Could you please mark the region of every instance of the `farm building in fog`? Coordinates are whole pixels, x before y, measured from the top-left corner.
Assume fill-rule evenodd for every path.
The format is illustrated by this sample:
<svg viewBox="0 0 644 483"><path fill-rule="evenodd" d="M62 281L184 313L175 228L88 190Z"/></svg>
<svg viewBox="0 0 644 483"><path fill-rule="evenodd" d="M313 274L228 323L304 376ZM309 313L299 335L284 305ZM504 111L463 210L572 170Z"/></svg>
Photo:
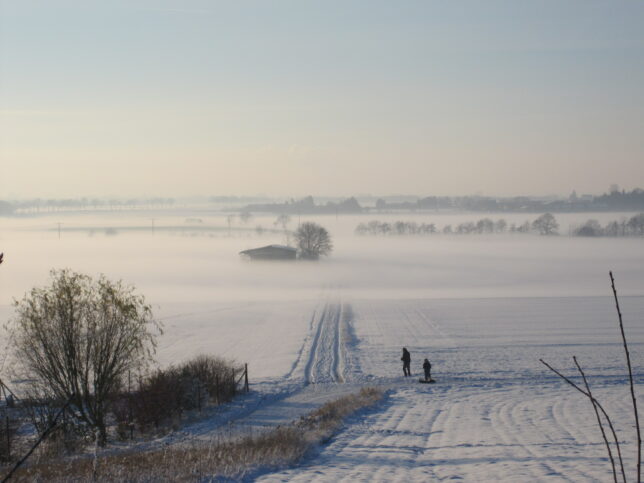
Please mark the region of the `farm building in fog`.
<svg viewBox="0 0 644 483"><path fill-rule="evenodd" d="M292 260L296 259L297 251L295 248L282 245L269 245L262 247L241 251L240 255L252 260Z"/></svg>

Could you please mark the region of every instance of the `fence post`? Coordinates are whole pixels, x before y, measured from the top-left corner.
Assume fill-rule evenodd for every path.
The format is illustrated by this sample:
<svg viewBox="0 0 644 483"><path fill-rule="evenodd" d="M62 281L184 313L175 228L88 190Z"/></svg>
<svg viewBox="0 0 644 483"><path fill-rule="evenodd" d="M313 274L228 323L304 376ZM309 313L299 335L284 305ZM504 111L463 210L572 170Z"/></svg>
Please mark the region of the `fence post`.
<svg viewBox="0 0 644 483"><path fill-rule="evenodd" d="M10 460L11 456L11 449L10 430L10 426L9 417L7 414L6 419L6 426L7 446L7 459Z"/></svg>
<svg viewBox="0 0 644 483"><path fill-rule="evenodd" d="M134 425L133 418L132 396L131 383L131 372L132 371L128 370L128 395L127 399L128 403L128 427L130 434L130 440L134 439L133 438Z"/></svg>
<svg viewBox="0 0 644 483"><path fill-rule="evenodd" d="M245 382L244 386L245 388L245 392L248 393L249 391L248 372L248 365L246 362L245 365L244 378Z"/></svg>

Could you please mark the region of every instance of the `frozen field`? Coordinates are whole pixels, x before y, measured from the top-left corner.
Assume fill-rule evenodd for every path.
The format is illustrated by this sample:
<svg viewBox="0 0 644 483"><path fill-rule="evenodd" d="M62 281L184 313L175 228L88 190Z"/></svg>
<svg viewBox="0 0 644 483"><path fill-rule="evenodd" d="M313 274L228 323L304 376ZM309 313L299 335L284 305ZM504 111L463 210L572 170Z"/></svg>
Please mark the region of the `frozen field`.
<svg viewBox="0 0 644 483"><path fill-rule="evenodd" d="M458 478L468 481L525 481L529 480L588 481L610 481L612 477L590 405L581 396L551 376L538 361L540 357L572 373L572 356L576 354L591 376L591 383L620 427L620 436L633 442L632 420L623 369L623 357L610 298L548 298L540 299L380 301L357 302L351 305L357 340L358 365L353 376L358 380L372 378L392 389L388 400L378 409L358 418L303 468L265 476L267 481L427 481ZM434 377L440 382L430 386L400 380L399 355L403 344L412 352L412 369L419 373L421 359L426 353L434 363ZM623 299L624 311L634 315L630 328L632 351L641 384L644 298L634 297ZM623 446L629 470L634 471L633 443Z"/></svg>
<svg viewBox="0 0 644 483"><path fill-rule="evenodd" d="M541 357L570 375L575 373L571 357L576 355L590 377L592 387L615 421L628 471L634 472L633 427L621 347L612 300L608 297L430 300L360 300L328 299L309 308L299 304L263 304L265 312L291 313L280 320L293 329L274 332L258 319L257 330L247 336L249 366L268 375L255 381L256 393L226 413L188 427L170 439L212 438L224 425L230 431L230 423L243 430L259 430L281 424L306 413L323 402L370 383L388 388L386 400L378 407L351 418L343 431L297 468L261 475L265 481L434 481L459 478L468 481L612 481L606 453L589 402L548 372L537 360ZM642 369L644 350L644 297L623 297L622 302L639 388L644 380ZM436 385L423 385L416 383L424 356L431 358ZM401 376L400 352L402 345L411 349L413 378L406 380ZM226 319L223 311L203 314L211 320ZM274 347L283 348L271 361ZM296 312L311 309L308 317Z"/></svg>
<svg viewBox="0 0 644 483"><path fill-rule="evenodd" d="M607 271L615 270L639 390L644 384L644 256L641 239L597 240L527 236L438 237L429 239L363 239L351 235L356 220L328 217L318 219L336 234L334 256L317 264L248 264L237 259L238 250L281 241L279 235L236 232L233 236L163 233L163 220L156 219L157 232L108 236L69 230L58 239L50 219L1 221L0 248L7 256L0 272L0 315L4 321L11 316L10 300L46 280L49 268L61 267L128 280L147 296L166 331L159 344L158 361L165 365L206 352L248 362L254 392L209 419L185 427L165 441L215 437L224 426L255 430L289 422L325 401L368 384L382 385L389 392L380 406L354 416L338 435L297 467L256 477L268 481L433 481L453 478L468 481L609 481L613 480L591 407L584 398L553 376L539 362L540 357L571 375L576 354L617 426L629 475L634 473L634 438L619 331ZM417 384L423 357L431 359L436 385ZM403 379L400 358L402 346L411 350L413 378ZM148 222L130 218L101 220L102 225L138 226ZM69 218L66 226L89 226L86 220Z"/></svg>

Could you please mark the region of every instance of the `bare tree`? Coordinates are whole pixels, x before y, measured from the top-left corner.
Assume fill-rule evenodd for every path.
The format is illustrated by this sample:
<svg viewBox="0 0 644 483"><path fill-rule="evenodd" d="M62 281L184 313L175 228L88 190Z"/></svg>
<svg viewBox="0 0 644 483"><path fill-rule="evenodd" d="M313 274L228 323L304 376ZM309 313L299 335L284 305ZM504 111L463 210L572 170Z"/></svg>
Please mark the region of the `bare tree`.
<svg viewBox="0 0 644 483"><path fill-rule="evenodd" d="M479 220L476 225L476 231L479 233L492 233L494 230L494 223L491 219L487 218L482 218L484 219Z"/></svg>
<svg viewBox="0 0 644 483"><path fill-rule="evenodd" d="M627 225L634 235L644 235L644 213L640 213L637 215L635 215L628 220Z"/></svg>
<svg viewBox="0 0 644 483"><path fill-rule="evenodd" d="M533 229L539 232L540 235L556 235L559 225L554 216L550 213L545 213L533 221L532 226Z"/></svg>
<svg viewBox="0 0 644 483"><path fill-rule="evenodd" d="M598 221L593 219L590 219L585 222L585 224L578 228L573 231L575 236L584 236L591 237L602 236L603 232L602 228Z"/></svg>
<svg viewBox="0 0 644 483"><path fill-rule="evenodd" d="M106 442L106 419L110 398L118 389L128 371L140 368L150 361L156 348L156 335L162 332L161 327L152 317L151 309L142 296L135 293L133 288L120 282L112 282L103 276L96 280L68 269L51 272L51 285L41 288L34 288L19 301L14 301L15 315L11 326L15 343L14 348L18 363L33 382L35 390L59 400L70 400L79 419L97 431L99 444Z"/></svg>
<svg viewBox="0 0 644 483"><path fill-rule="evenodd" d="M239 215L240 220L242 223L247 224L252 218L252 214L248 211L242 211Z"/></svg>
<svg viewBox="0 0 644 483"><path fill-rule="evenodd" d="M312 222L306 222L301 224L295 233L295 239L300 252L300 257L307 259L317 259L321 256L327 255L331 252L333 247L330 235L324 227Z"/></svg>
<svg viewBox="0 0 644 483"><path fill-rule="evenodd" d="M281 230L286 230L288 225L291 221L291 217L287 214L282 213L278 216L274 222L274 226L279 226L283 229Z"/></svg>
<svg viewBox="0 0 644 483"><path fill-rule="evenodd" d="M290 243L290 234L288 230L288 226L291 221L291 217L287 214L283 213L278 216L274 222L274 226L280 226L284 233L286 244L289 245Z"/></svg>
<svg viewBox="0 0 644 483"><path fill-rule="evenodd" d="M527 221L524 222L524 223L516 227L516 232L521 233L528 233L530 230L531 226L529 222Z"/></svg>

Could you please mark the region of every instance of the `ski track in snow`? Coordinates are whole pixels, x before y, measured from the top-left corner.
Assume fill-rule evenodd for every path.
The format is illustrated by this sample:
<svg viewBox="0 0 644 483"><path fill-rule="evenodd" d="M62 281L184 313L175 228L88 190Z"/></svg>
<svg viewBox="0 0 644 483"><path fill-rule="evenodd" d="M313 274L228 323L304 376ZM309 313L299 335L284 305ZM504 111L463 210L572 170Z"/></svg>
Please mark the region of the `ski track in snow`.
<svg viewBox="0 0 644 483"><path fill-rule="evenodd" d="M319 481L433 481L452 480L475 481L538 481L599 482L612 480L603 445L594 426L592 411L578 395L549 385L530 388L487 388L474 390L455 387L427 390L411 387L395 390L380 407L352 417L343 431L298 467L261 476L258 481ZM614 388L602 388L599 395L610 404L611 410L620 420L628 419L629 413L617 411L616 399L629 396L625 388L614 395ZM633 453L634 445L625 443L622 452Z"/></svg>
<svg viewBox="0 0 644 483"><path fill-rule="evenodd" d="M344 313L348 309L339 303L327 303L324 307L316 324L317 326L305 370L305 384L328 383L345 383L345 372L347 352L344 341L344 336L348 331L348 323Z"/></svg>
<svg viewBox="0 0 644 483"><path fill-rule="evenodd" d="M182 429L156 442L184 442L218 437L222 431L229 437L253 433L286 424L304 415L328 401L357 391L356 386L344 383L353 379L349 371L356 368L356 363L351 353L351 346L354 342L351 305L328 301L314 310L310 320L310 334L303 343L291 368L284 377L254 384L252 392L214 411L211 417L188 425Z"/></svg>

